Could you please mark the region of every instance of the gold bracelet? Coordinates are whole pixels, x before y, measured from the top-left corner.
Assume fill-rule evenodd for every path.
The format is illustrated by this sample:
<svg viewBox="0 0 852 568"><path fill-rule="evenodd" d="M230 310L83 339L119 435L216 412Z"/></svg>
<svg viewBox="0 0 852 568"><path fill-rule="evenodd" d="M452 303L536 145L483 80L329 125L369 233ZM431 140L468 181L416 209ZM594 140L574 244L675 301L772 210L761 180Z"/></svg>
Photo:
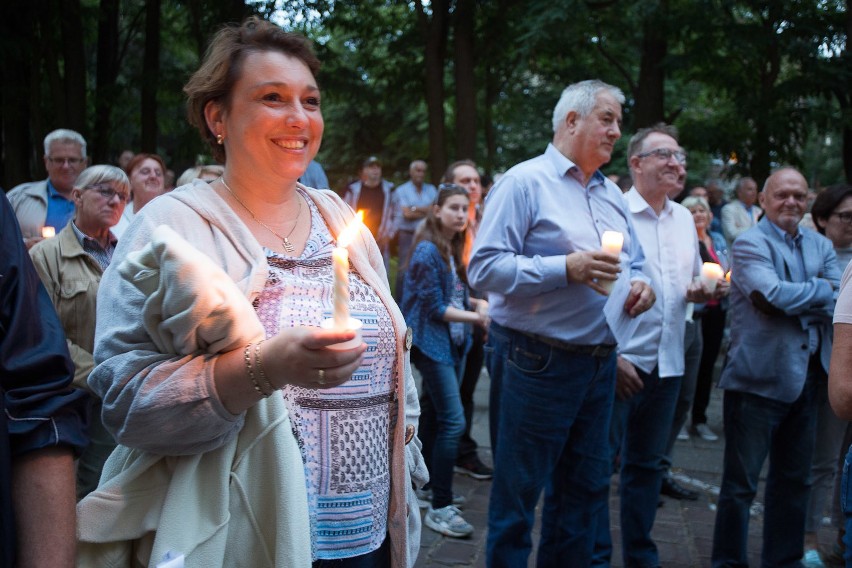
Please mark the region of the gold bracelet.
<svg viewBox="0 0 852 568"><path fill-rule="evenodd" d="M258 372L260 378L266 386L268 390L268 394L265 394L265 396L269 396L277 389L273 386L265 373L263 369L261 357L261 345L265 342L265 338L256 344L255 349L255 360Z"/></svg>
<svg viewBox="0 0 852 568"><path fill-rule="evenodd" d="M244 357L247 373L257 393L264 397L270 396L264 392L261 388L255 377L255 375L251 361L251 349L253 344L250 343L246 345L244 352Z"/></svg>

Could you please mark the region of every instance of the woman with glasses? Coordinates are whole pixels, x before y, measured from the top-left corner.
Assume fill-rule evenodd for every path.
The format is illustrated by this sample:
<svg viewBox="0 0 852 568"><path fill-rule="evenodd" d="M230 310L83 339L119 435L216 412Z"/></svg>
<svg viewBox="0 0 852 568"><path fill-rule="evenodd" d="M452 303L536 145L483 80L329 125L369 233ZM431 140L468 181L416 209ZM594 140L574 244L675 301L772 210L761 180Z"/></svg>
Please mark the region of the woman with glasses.
<svg viewBox="0 0 852 568"><path fill-rule="evenodd" d="M89 391L86 380L94 365L93 356L95 331L96 299L102 274L110 263L118 240L110 230L120 219L129 194L129 182L125 173L115 166L97 165L85 169L78 177L70 194L75 206L74 218L54 237L46 239L33 246L30 255L55 307L67 337L68 347L75 367L74 386ZM100 417L101 401L92 396L93 403L89 427L91 442L81 455L77 470L77 498L81 498L96 488L105 461L115 446L112 436L106 431Z"/></svg>
<svg viewBox="0 0 852 568"><path fill-rule="evenodd" d="M832 410L828 402L827 382L821 381L816 392L817 418L817 433L811 471L812 485L805 527L805 554L804 561L806 566L822 566L814 561L820 561L818 537L818 531L825 515L827 502L832 502L830 516L833 526L842 529L843 518L839 510L839 483L842 472L843 459L852 439L852 431L847 422L839 419ZM826 188L819 193L811 209L811 215L817 230L831 241L838 258L838 265L843 271L852 259L852 185L840 184ZM841 551L837 549L825 552L835 559L842 558ZM842 541L838 534L838 546Z"/></svg>
<svg viewBox="0 0 852 568"><path fill-rule="evenodd" d="M138 153L130 160L125 171L130 181L130 201L114 231L120 238L137 213L153 199L165 193L164 175L166 168L163 160L158 154Z"/></svg>
<svg viewBox="0 0 852 568"><path fill-rule="evenodd" d="M459 538L472 535L473 526L463 519L458 508L460 500L454 498L452 490L453 473L460 438L465 428L465 419L459 389L466 354L471 344L471 324L488 328L487 302L470 298L463 255L470 200L466 188L453 184L441 184L433 208L415 233L404 283L401 309L413 331L412 361L422 375L421 417L419 433L423 446L423 455L430 473L430 484L419 496L426 500L428 508L424 522L429 528L447 536Z"/></svg>

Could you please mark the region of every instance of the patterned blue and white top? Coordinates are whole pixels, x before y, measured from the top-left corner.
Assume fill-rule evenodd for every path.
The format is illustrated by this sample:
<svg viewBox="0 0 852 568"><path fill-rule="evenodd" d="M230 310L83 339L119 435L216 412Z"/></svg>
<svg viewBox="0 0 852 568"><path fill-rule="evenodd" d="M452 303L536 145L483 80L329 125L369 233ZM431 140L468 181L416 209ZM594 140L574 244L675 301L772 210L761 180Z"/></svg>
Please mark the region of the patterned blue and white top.
<svg viewBox="0 0 852 568"><path fill-rule="evenodd" d="M305 466L311 531L312 554L314 559L337 559L362 555L377 549L386 537L390 486L390 437L397 417L394 395L399 378L395 372L396 344L390 315L374 291L355 271L350 271L350 308L352 316L363 321L362 338L368 347L361 365L348 382L331 389L310 389L289 385L282 390ZM318 209L305 193L299 192L308 204L311 216L311 231L304 250L298 258L266 250L270 273L264 289L253 304L269 338L287 327L305 326L318 327L323 319L331 317L333 308L333 274L331 253L335 243Z"/></svg>

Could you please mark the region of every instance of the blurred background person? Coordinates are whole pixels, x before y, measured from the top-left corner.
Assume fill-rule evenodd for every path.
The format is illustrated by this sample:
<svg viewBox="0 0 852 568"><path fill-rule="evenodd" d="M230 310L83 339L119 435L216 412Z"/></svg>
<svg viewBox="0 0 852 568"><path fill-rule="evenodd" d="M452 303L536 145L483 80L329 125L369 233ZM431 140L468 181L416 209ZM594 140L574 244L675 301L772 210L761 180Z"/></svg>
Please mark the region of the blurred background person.
<svg viewBox="0 0 852 568"><path fill-rule="evenodd" d="M730 246L737 237L750 228L756 225L762 213L762 209L757 204L758 189L756 181L750 177L742 177L736 185L736 199L723 206L721 210L721 217L722 231Z"/></svg>
<svg viewBox="0 0 852 568"><path fill-rule="evenodd" d="M422 376L421 416L419 433L427 466L430 472L430 483L422 494L424 499L430 501L424 521L429 528L443 535L459 538L470 536L474 529L461 515L459 508L453 502L453 470L458 451L458 441L466 426L459 390L465 357L471 343L470 323L487 328L487 301L469 298L465 263L462 256L470 202L467 190L454 184L441 184L433 209L416 233L406 275L401 308L413 332L412 361Z"/></svg>
<svg viewBox="0 0 852 568"><path fill-rule="evenodd" d="M703 344L696 382L696 386L692 406L689 433L707 441L717 441L719 436L708 426L706 412L709 404L715 367L723 339L728 298L713 298L707 302L695 306L693 317L700 324ZM698 236L700 254L702 262L718 263L726 274L730 269L730 261L728 257L727 243L722 234L710 230L713 215L708 201L701 197L689 196L682 203L692 214Z"/></svg>
<svg viewBox="0 0 852 568"><path fill-rule="evenodd" d="M179 187L190 183L196 178L209 183L219 178L223 174L224 170L223 166L216 164L208 164L189 168L183 172L176 182L176 186Z"/></svg>
<svg viewBox="0 0 852 568"><path fill-rule="evenodd" d="M311 160L306 171L299 180L299 182L308 187L319 189L329 189L329 182L326 174L321 164L315 160Z"/></svg>
<svg viewBox="0 0 852 568"><path fill-rule="evenodd" d="M465 419L465 429L459 441L458 452L454 471L479 480L491 479L493 475L493 468L484 463L479 455L478 444L472 437L471 432L475 408L474 395L482 370L484 358L484 345L486 337L486 329L479 326L474 326L472 343L466 358L460 388L460 393ZM466 265L469 260L470 253L478 230L483 210L483 188L480 175L475 163L470 160L460 160L450 164L443 177L442 182L456 184L466 189L470 200L463 256ZM471 297L484 299L484 295L470 289Z"/></svg>
<svg viewBox="0 0 852 568"><path fill-rule="evenodd" d="M21 184L8 191L7 197L18 220L26 246L30 247L41 240L43 227L52 227L57 233L74 215L74 204L70 196L76 177L86 165L86 141L80 134L72 130L60 129L51 132L44 138L44 163L48 176L46 180Z"/></svg>
<svg viewBox="0 0 852 568"><path fill-rule="evenodd" d="M393 183L382 178L382 163L376 156L370 156L363 162L359 175L359 179L348 185L344 193L344 201L354 210L362 210L364 215L364 223L376 239L385 261L386 271L389 267L390 243L394 230L394 224L392 200Z"/></svg>
<svg viewBox="0 0 852 568"><path fill-rule="evenodd" d="M97 294L102 275L110 263L118 239L109 231L119 220L129 195L129 183L126 174L115 166L97 165L88 168L80 174L71 193L76 209L75 217L54 237L36 244L30 251L33 262L55 308L63 327L74 366L74 387L88 391L87 379L94 366L93 359ZM101 400L93 395L91 399L91 414L89 424L90 445L82 452L77 469L77 498L80 499L97 487L103 465L115 446L114 438L104 427L101 418Z"/></svg>
<svg viewBox="0 0 852 568"><path fill-rule="evenodd" d="M131 159L125 171L130 181L130 200L126 206L119 222L113 229L113 233L119 238L121 237L136 215L150 201L166 192L164 174L166 170L165 164L162 158L156 154L138 153Z"/></svg>
<svg viewBox="0 0 852 568"><path fill-rule="evenodd" d="M425 182L427 167L426 161L420 160L413 160L409 167L409 181L400 185L393 191L394 231L397 241L398 267L394 290L395 297L401 300L405 269L405 264L409 257L415 231L420 223L429 213L437 196L437 190L435 186Z"/></svg>

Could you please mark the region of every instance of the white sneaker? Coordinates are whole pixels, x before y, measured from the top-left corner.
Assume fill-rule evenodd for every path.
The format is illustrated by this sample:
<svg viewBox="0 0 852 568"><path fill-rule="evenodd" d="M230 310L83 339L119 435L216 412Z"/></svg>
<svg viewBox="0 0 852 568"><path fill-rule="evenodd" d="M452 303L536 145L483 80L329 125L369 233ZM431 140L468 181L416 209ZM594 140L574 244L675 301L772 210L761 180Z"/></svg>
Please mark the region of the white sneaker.
<svg viewBox="0 0 852 568"><path fill-rule="evenodd" d="M470 536L474 532L474 527L469 523L463 519L458 508L453 505L449 505L436 510L429 507L424 519L425 524L431 529L443 535L458 538L462 538Z"/></svg>
<svg viewBox="0 0 852 568"><path fill-rule="evenodd" d="M432 489L416 489L415 492L417 499L419 508L426 509L431 506L432 496ZM452 504L458 507L463 507L466 502L466 498L464 496L453 493Z"/></svg>
<svg viewBox="0 0 852 568"><path fill-rule="evenodd" d="M825 564L821 560L819 553L816 549L811 549L806 551L802 559L802 565L806 568L825 568Z"/></svg>
<svg viewBox="0 0 852 568"><path fill-rule="evenodd" d="M706 441L718 441L718 436L711 430L707 424L703 423L698 423L700 424L695 425L695 430L700 438Z"/></svg>
<svg viewBox="0 0 852 568"><path fill-rule="evenodd" d="M690 436L686 426L683 426L679 432L677 436L677 440L680 441L688 441L690 438Z"/></svg>

